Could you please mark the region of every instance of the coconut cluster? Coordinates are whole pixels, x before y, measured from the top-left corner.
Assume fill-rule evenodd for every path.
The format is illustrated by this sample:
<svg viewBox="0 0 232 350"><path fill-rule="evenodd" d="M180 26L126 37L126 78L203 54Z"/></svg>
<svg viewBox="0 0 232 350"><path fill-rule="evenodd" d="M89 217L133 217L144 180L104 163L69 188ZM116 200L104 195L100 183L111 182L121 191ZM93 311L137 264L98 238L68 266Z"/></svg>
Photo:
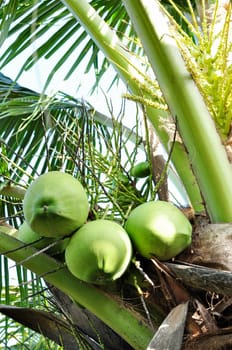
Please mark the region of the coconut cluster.
<svg viewBox="0 0 232 350"><path fill-rule="evenodd" d="M38 177L29 187L24 197L23 206L25 221L18 230L17 238L26 243L32 244L38 249L51 246L48 250L48 254L55 254L64 251L66 266L72 274L83 281L91 283L102 284L116 280L124 274L130 264L134 251L149 259L155 256L161 260L167 260L174 257L186 248L191 242L192 226L180 210L170 203L161 201L149 202L140 205L131 211L124 227L114 221L101 219L88 222L89 206L87 195L81 183L71 175L63 172L51 171ZM53 241L58 243L53 246Z"/></svg>

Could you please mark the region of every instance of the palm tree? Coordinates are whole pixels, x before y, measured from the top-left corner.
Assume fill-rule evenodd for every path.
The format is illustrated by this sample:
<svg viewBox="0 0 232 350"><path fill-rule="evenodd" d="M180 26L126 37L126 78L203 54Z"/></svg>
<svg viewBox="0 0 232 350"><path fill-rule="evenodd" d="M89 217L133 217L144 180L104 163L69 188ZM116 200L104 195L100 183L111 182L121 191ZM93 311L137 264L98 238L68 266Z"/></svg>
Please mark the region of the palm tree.
<svg viewBox="0 0 232 350"><path fill-rule="evenodd" d="M78 344L80 348L102 348L104 343L106 349L130 348L139 349L152 348L154 342L162 348L169 346L175 336L176 349L205 348L206 344L215 349L231 345L230 332L223 328L231 326L225 314L231 306L231 261L229 257L232 214L231 194L230 131L231 122L230 3L187 2L181 1L164 3L165 7L154 1L77 1L65 0L61 2L29 1L25 4L18 1L9 1L2 5L1 16L2 20L1 42L14 34L19 35L13 43L7 44L0 60L2 69L34 41L46 39L26 61L21 69L28 69L41 57L48 58L70 39L70 46L52 68L43 92L39 94L20 86L5 76L1 75L1 171L2 219L0 247L6 274L9 258L16 262L20 288L19 307L29 307L28 284L22 283L28 280L27 271L32 271L32 291L51 298L59 317L42 310L36 310L23 319L21 309L1 307L2 312L69 349ZM49 170L64 170L79 178L87 191L91 210L89 219L104 218L115 219L123 225L132 209L142 203L157 198L172 201L172 192L168 186L168 177L176 181L179 190L187 194L189 208L185 211L193 226L193 245L174 261L163 263L155 259L148 260L136 255L128 272L112 287L99 288L81 283L64 268L62 255L52 257L11 237L10 233L23 223L22 198L32 179ZM91 53L86 69L95 68L97 84L110 65L114 66L116 74L113 80L121 79L127 84L129 92L125 97L141 105L143 110L131 122L131 130L123 125L123 108L118 118L108 118L95 111L88 103L64 94L48 97L45 91L55 72L72 56L74 62L67 74L68 78L89 52ZM136 163L139 154L150 163L151 176L139 181L131 175L130 170ZM5 304L11 304L9 279L5 277ZM157 152L157 137L166 154L166 162ZM145 137L141 136L139 127L141 114ZM159 327L162 322L169 330L165 336ZM58 31L51 30L59 21L63 24ZM35 298L31 305L43 304ZM53 331L48 328L51 323L56 326ZM187 334L182 344L184 327ZM99 59L100 52L104 54L104 60ZM179 283L176 278L180 278L184 284Z"/></svg>

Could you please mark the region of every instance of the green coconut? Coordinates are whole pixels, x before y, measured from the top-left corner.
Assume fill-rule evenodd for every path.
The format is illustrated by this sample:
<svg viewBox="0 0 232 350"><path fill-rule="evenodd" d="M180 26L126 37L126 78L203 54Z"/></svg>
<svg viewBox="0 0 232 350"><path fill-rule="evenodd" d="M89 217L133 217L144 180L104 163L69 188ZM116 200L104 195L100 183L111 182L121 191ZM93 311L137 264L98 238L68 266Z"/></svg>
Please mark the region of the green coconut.
<svg viewBox="0 0 232 350"><path fill-rule="evenodd" d="M26 244L29 244L39 250L44 248L52 244L52 246L47 250L45 252L51 255L62 253L65 249L70 239L69 237L65 237L64 239L56 241L56 239L47 237L43 237L31 229L31 228L25 220L23 223L16 232L15 237L16 238Z"/></svg>
<svg viewBox="0 0 232 350"><path fill-rule="evenodd" d="M26 244L30 244L34 246L34 247L38 249L42 249L48 245L53 241L53 239L45 237L42 237L37 233L31 229L31 228L25 220L21 226L20 226L16 235L15 236L16 238Z"/></svg>
<svg viewBox="0 0 232 350"><path fill-rule="evenodd" d="M144 203L132 210L125 224L125 229L128 233L137 251L144 257L149 258L156 257L161 260L168 260L174 257L183 251L187 247L190 245L191 241L192 227L190 223L183 213L175 206L169 202L161 201L152 201L150 202Z"/></svg>
<svg viewBox="0 0 232 350"><path fill-rule="evenodd" d="M121 277L126 270L131 260L132 254L132 245L128 235L121 225L109 220L100 219L89 222L81 227L72 237L65 251L65 259L67 266L71 273L79 279L89 283L102 284L113 281Z"/></svg>
<svg viewBox="0 0 232 350"><path fill-rule="evenodd" d="M144 178L150 175L151 173L150 166L148 161L144 161L137 164L132 167L130 172L131 176L138 178Z"/></svg>
<svg viewBox="0 0 232 350"><path fill-rule="evenodd" d="M42 236L49 237L61 237L67 235L69 235L85 223L89 212L89 206L86 192L80 182L75 178L69 174L57 171L51 171L40 176L31 184L26 192L23 203L23 209L25 218L32 230Z"/></svg>

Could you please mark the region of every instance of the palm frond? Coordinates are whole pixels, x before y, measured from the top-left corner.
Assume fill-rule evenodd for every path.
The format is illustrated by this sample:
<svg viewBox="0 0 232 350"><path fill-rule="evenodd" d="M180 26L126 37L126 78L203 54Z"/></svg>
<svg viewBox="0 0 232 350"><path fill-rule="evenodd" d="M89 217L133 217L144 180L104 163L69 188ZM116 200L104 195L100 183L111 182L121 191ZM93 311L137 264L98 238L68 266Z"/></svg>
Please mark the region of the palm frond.
<svg viewBox="0 0 232 350"><path fill-rule="evenodd" d="M37 310L32 308L26 308L14 306L9 306L1 304L0 307L0 312L5 315L11 318L25 326L35 331L52 340L57 344L65 348L70 349L85 349L87 350L92 349L86 344L85 346L86 341L81 338L79 334L81 333L79 329L79 333L75 334L75 329L70 328L70 323L60 316L53 313L41 310ZM99 348L96 343L96 349L100 349ZM90 338L88 342L92 343Z"/></svg>
<svg viewBox="0 0 232 350"><path fill-rule="evenodd" d="M60 2L54 1L28 1L26 5L16 0L10 2L2 7L0 14L1 24L2 41L5 41L5 46L0 59L0 70L24 52L28 52L28 48L32 48L27 55L27 58L20 70L19 74L24 70L28 70L37 62L42 58L48 59L56 56L54 65L48 76L47 84L50 82L55 72L62 68L66 79L68 79L84 61L85 68L84 69L87 74L92 68L95 73L96 81L96 85L112 63L102 56L98 47L81 25L70 13L68 9ZM128 50L141 57L144 53L143 49L134 30L128 15L121 1L113 1L91 0L90 5L97 10L102 19L115 31ZM184 23L173 6L169 3L164 3L171 14ZM188 7L187 2L181 1L176 5L188 12ZM119 78L116 73L116 80Z"/></svg>
<svg viewBox="0 0 232 350"><path fill-rule="evenodd" d="M18 1L10 1L5 4L5 6L2 6L2 2L1 0L0 16L1 20L0 27L0 46L2 46L2 45L6 39L7 39L9 30L12 22L14 21L18 8Z"/></svg>
<svg viewBox="0 0 232 350"><path fill-rule="evenodd" d="M42 57L48 59L55 54L58 53L55 66L51 72L48 81L52 78L53 72L63 67L69 58L72 57L72 63L66 71L66 79L70 76L82 62L85 58L85 71L88 72L93 66L97 80L102 76L109 66L109 62L105 59L102 60L99 50L93 40L89 37L87 33L76 20L71 15L61 2L53 1L36 1L38 2L31 1L25 6L16 3L14 17L10 23L4 21L3 14L8 10L7 5L2 9L2 24L4 32L6 32L5 37L14 38L13 42L6 43L6 48L1 56L0 64L1 68L6 65L23 52L32 44L36 47L30 55L24 64L23 69L28 70ZM120 1L116 2L90 1L94 7L100 8L100 13L104 18L118 33L120 37L124 36L126 31L129 41L133 46L135 44L129 38L136 35L133 30L129 25L129 19Z"/></svg>

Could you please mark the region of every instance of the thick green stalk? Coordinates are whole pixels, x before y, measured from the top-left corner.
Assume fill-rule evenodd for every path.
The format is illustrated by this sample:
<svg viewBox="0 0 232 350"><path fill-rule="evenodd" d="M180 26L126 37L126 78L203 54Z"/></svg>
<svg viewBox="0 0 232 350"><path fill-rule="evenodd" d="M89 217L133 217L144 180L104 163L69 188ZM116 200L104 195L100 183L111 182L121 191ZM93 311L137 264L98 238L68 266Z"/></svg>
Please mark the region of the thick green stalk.
<svg viewBox="0 0 232 350"><path fill-rule="evenodd" d="M86 0L79 1L75 0L62 0L65 6L67 6L73 14L82 25L105 55L112 63L120 76L133 94L140 96L141 93L140 88L144 81L143 74L138 74L143 71L138 61L135 56L130 54L122 42L107 24L89 4ZM163 111L162 113L154 108L147 107L147 114L154 126L157 134L166 151L169 152L170 148L170 136L166 127L169 119L167 115ZM194 209L198 211L202 209L201 202L201 195L197 184L192 173L191 178L187 177L181 181L183 182L190 201ZM172 157L172 161L178 173L178 167L181 166L179 161L183 152L183 149L180 154L178 150ZM192 197L193 192L196 194ZM137 4L136 0L133 4Z"/></svg>
<svg viewBox="0 0 232 350"><path fill-rule="evenodd" d="M151 64L166 100L173 115L177 118L178 126L191 160L202 193L212 222L228 222L232 221L232 174L231 165L228 160L225 149L218 134L214 123L203 99L194 81L189 73L171 32L170 32L167 18L162 10L158 1L154 0L123 0L123 1Z"/></svg>
<svg viewBox="0 0 232 350"><path fill-rule="evenodd" d="M135 350L144 350L148 344L152 337L154 332L141 316L124 305L113 297L92 285L83 282L74 277L67 269L64 265L46 254L33 255L37 250L32 247L25 247L18 249L23 243L5 233L7 228L5 226L2 230L0 226L0 254L3 254L18 263L29 269L45 280L65 293L98 317L129 343Z"/></svg>

